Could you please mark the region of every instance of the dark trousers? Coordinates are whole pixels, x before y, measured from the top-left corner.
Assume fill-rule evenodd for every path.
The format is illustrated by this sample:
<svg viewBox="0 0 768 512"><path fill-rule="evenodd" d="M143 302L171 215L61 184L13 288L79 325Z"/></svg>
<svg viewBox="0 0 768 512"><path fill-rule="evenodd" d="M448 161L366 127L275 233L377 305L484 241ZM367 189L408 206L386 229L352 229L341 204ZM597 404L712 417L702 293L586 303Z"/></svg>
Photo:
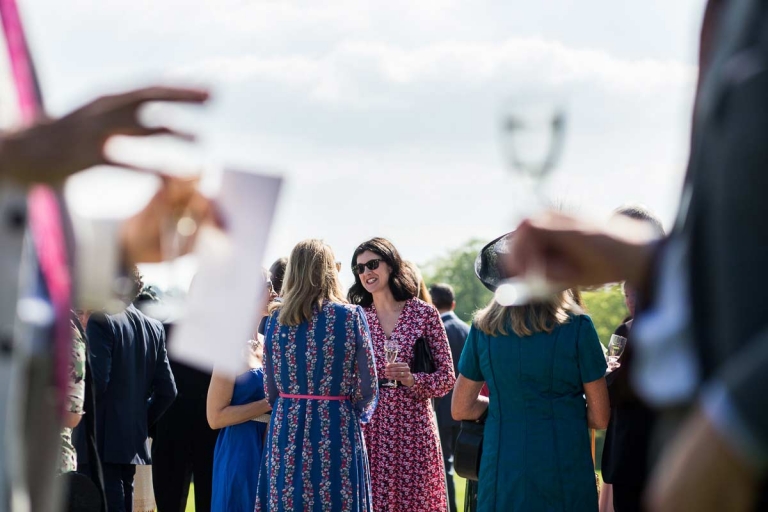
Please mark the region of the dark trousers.
<svg viewBox="0 0 768 512"><path fill-rule="evenodd" d="M453 477L453 450L457 433L458 433L455 427L439 429L439 432L444 461L449 509L450 512L457 512L455 492L455 487Z"/></svg>
<svg viewBox="0 0 768 512"><path fill-rule="evenodd" d="M105 490L107 498L107 508L108 512L133 512L133 499L134 487L135 465L129 464L121 464L103 463L103 467Z"/></svg>
<svg viewBox="0 0 768 512"><path fill-rule="evenodd" d="M194 482L195 508L197 512L211 512L213 458L218 432L210 429L205 418L204 409L189 411L177 406L185 404L179 403L172 406L158 422L152 447L153 471L153 484L158 512L185 512L191 482Z"/></svg>

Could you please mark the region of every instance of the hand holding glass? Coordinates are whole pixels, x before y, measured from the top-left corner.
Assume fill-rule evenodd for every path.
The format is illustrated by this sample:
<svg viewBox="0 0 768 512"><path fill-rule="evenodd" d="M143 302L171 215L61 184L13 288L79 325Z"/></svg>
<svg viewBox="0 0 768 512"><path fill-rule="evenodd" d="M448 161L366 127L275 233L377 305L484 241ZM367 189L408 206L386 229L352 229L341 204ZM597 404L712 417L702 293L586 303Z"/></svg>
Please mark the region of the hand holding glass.
<svg viewBox="0 0 768 512"><path fill-rule="evenodd" d="M607 351L606 357L608 365L608 371L610 372L615 370L621 366L619 360L625 348L627 339L623 337L615 334L611 336Z"/></svg>
<svg viewBox="0 0 768 512"><path fill-rule="evenodd" d="M384 345L386 362L389 364L396 362L397 357L399 349L399 346L397 342L391 339L387 339ZM396 380L387 380L381 387L387 387L396 388L398 384Z"/></svg>

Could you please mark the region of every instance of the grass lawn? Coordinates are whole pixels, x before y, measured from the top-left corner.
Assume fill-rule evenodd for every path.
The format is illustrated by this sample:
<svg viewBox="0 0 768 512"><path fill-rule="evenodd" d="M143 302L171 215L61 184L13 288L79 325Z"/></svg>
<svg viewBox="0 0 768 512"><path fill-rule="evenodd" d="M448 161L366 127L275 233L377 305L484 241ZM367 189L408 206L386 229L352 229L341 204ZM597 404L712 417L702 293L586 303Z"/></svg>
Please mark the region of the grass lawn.
<svg viewBox="0 0 768 512"><path fill-rule="evenodd" d="M465 480L457 475L454 475L454 479L458 511L463 512L464 508L465 486ZM187 503L186 512L195 512L194 495L194 484L191 484L190 489L190 494Z"/></svg>

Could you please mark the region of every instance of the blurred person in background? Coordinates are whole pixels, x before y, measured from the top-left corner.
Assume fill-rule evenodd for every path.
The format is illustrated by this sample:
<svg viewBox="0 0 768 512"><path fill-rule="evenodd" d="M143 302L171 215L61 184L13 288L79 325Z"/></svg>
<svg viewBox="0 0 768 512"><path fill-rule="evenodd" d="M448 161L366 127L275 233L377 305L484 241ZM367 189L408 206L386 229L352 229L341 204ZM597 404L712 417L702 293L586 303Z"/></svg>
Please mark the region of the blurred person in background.
<svg viewBox="0 0 768 512"><path fill-rule="evenodd" d="M269 267L269 272L271 279L274 292L278 297L281 295L284 278L288 262L288 258L284 257L280 257Z"/></svg>
<svg viewBox="0 0 768 512"><path fill-rule="evenodd" d="M600 496L601 512L629 512L642 510L642 497L650 470L648 465L650 456L649 449L655 421L655 413L632 391L629 376L632 370L634 348L630 332L635 314L637 292L629 283L623 283L622 287L629 318L617 328L614 334L627 338L626 346L619 360L620 366L609 372L606 378L611 406L611 417L606 431L601 466L602 479L605 483ZM659 219L642 206L625 206L617 209L614 215L636 220L647 224L657 238L664 237L664 229Z"/></svg>
<svg viewBox="0 0 768 512"><path fill-rule="evenodd" d="M485 417L483 448L478 481L478 511L524 511L538 509L593 512L598 511L598 499L588 429L604 429L607 425L610 413L605 378L606 362L597 333L589 316L582 314L578 296L566 290L547 301L521 306L501 306L494 299L475 316L459 362L459 374L453 394L452 414L456 420L475 420ZM485 279L481 271L481 281L493 290L498 283ZM490 397L479 396L484 383L488 386ZM483 251L494 252L495 241L486 246ZM486 256L484 261L496 261Z"/></svg>
<svg viewBox="0 0 768 512"><path fill-rule="evenodd" d="M417 286L417 293L416 297L426 303L432 304L432 301L429 290L426 285L421 271L415 263L408 261L404 261L404 266L406 270L412 273Z"/></svg>
<svg viewBox="0 0 768 512"><path fill-rule="evenodd" d="M272 303L266 331L264 352L267 399L274 408L270 422L266 451L259 475L256 511L301 510L351 510L373 512L368 458L361 426L370 420L377 403L377 376L368 324L362 308L345 303L332 248L320 240L306 240L296 245L291 253L286 271L281 300Z"/></svg>
<svg viewBox="0 0 768 512"><path fill-rule="evenodd" d="M458 376L458 362L462 352L466 338L469 332L469 326L458 317L454 312L456 306L454 290L451 286L445 283L432 284L429 290L433 305L437 308L446 331L454 365L454 372ZM436 400L435 409L443 454L446 476L446 480L450 512L456 512L456 502L453 478L453 449L459 426L459 422L453 419L451 412L451 404L453 393L452 389L448 394Z"/></svg>
<svg viewBox="0 0 768 512"><path fill-rule="evenodd" d="M430 399L441 397L450 391L455 380L451 354L445 329L435 308L416 297L418 290L414 273L408 270L394 245L384 238L374 238L359 245L353 253L351 265L356 280L348 293L349 302L363 306L370 330L378 373L383 378L397 381L397 387L387 387L385 381L380 381L380 395L378 408L364 431L370 459L374 509L394 512L418 510L444 512L448 508L444 467L438 432ZM433 373L412 372L416 345L419 340L426 345L433 361ZM394 363L387 363L385 345L388 341L396 343L397 355Z"/></svg>

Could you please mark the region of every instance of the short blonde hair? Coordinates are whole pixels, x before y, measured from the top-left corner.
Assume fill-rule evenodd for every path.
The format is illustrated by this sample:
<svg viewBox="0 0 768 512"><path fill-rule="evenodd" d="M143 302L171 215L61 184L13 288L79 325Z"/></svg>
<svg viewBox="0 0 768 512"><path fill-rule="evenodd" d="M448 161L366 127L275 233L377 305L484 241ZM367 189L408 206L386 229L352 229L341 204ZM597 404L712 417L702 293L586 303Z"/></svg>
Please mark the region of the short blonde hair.
<svg viewBox="0 0 768 512"><path fill-rule="evenodd" d="M279 322L284 325L295 326L311 319L316 309L321 307L323 301L328 300L337 303L346 303L339 279L336 264L336 259L331 247L321 240L315 239L309 239L298 243L291 252L287 266L282 291L282 301L273 303L270 307L270 311L279 310Z"/></svg>
<svg viewBox="0 0 768 512"><path fill-rule="evenodd" d="M474 325L486 334L492 336L509 334L509 329L520 337L526 337L538 332L550 333L558 326L568 322L571 314L579 314L584 313L579 293L567 290L558 294L547 302L537 303L520 306L502 306L494 299L484 308L475 313Z"/></svg>

